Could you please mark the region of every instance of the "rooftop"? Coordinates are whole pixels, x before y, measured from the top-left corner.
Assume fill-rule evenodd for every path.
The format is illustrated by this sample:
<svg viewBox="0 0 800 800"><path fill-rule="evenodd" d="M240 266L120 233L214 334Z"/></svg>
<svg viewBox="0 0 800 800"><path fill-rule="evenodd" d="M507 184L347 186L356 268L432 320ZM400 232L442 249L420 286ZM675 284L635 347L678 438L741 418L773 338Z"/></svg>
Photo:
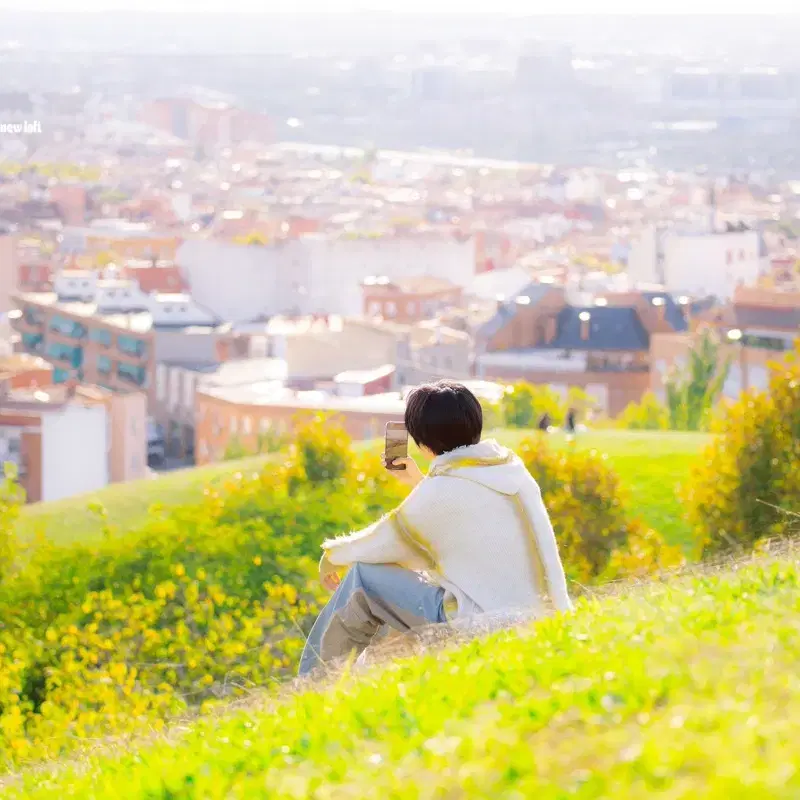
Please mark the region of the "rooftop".
<svg viewBox="0 0 800 800"><path fill-rule="evenodd" d="M392 414L398 414L402 419L405 409L405 405L399 393L379 394L353 398L333 395L318 391L295 391L278 385L274 382L264 381L241 386L209 387L204 386L198 390L204 394L234 405L279 407L300 410L332 412L354 412Z"/></svg>
<svg viewBox="0 0 800 800"><path fill-rule="evenodd" d="M619 350L626 351L647 350L649 346L649 337L640 319L636 309L624 307L593 307L588 308L568 307L559 312L557 319L557 331L555 339L547 348L559 350L577 350L581 351L594 350L608 351Z"/></svg>
<svg viewBox="0 0 800 800"><path fill-rule="evenodd" d="M31 293L20 293L16 296L19 301L61 310L67 314L88 319L94 318L108 325L137 333L146 333L154 329L177 329L189 333L207 333L220 328L219 324L201 324L188 319L184 322L179 319L169 323L155 323L152 312L143 310L127 311L116 311L112 313L100 313L98 303L74 300L60 301L56 292L33 292ZM187 295L178 295L162 294L155 297L157 303L181 302L188 303L192 299Z"/></svg>

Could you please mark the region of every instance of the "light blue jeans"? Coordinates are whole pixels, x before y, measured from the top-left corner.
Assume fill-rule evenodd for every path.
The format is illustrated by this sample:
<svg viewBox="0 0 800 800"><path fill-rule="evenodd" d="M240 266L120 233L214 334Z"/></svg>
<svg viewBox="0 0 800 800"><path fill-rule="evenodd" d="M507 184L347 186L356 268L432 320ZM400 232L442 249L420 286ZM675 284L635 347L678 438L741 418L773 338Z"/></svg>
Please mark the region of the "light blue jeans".
<svg viewBox="0 0 800 800"><path fill-rule="evenodd" d="M405 631L428 624L445 622L444 603L444 589L430 583L418 573L393 565L356 563L351 568L316 621L309 635L300 662L299 675L306 674L322 663L326 663L365 649L382 627L387 626L399 631Z"/></svg>

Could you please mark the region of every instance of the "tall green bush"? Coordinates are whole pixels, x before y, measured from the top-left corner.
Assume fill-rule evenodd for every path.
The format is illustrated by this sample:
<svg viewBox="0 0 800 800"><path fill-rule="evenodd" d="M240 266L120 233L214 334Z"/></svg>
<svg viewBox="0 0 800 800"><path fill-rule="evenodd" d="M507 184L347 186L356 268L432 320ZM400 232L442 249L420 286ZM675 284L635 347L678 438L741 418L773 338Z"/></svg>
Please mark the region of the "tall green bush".
<svg viewBox="0 0 800 800"><path fill-rule="evenodd" d="M702 333L690 351L688 364L681 370L676 371L667 379L665 386L670 430L693 431L703 430L708 427L711 411L719 400L729 371L730 364L721 358L719 340L715 333L706 328Z"/></svg>
<svg viewBox="0 0 800 800"><path fill-rule="evenodd" d="M800 510L800 348L784 362L772 364L768 392L747 392L736 402L725 405L712 427L715 437L695 467L686 488L686 499L689 519L697 530L703 553L710 554L753 545L763 538L787 535L798 528L796 515Z"/></svg>

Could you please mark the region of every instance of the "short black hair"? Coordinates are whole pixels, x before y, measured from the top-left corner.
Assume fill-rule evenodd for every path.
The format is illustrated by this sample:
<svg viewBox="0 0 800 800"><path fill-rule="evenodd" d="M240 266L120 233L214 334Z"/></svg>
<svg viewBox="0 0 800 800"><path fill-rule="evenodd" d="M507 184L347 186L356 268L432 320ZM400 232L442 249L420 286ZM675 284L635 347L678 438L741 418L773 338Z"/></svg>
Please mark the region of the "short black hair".
<svg viewBox="0 0 800 800"><path fill-rule="evenodd" d="M477 444L481 438L483 422L482 407L474 394L461 384L449 381L440 381L433 384L422 385L412 390L407 397L405 415L405 424L409 434L418 446L426 446L437 456L460 447Z"/></svg>

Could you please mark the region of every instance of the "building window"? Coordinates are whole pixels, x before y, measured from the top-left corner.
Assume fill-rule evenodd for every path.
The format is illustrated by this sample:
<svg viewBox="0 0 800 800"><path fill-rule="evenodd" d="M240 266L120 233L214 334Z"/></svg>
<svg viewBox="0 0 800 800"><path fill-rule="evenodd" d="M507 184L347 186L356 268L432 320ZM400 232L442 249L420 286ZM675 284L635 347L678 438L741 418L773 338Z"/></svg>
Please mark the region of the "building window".
<svg viewBox="0 0 800 800"><path fill-rule="evenodd" d="M242 421L243 427L243 433L246 435L252 433L252 421L249 416L245 416Z"/></svg>
<svg viewBox="0 0 800 800"><path fill-rule="evenodd" d="M25 350L31 352L40 352L43 346L43 334L35 334L23 333L21 336L22 343Z"/></svg>
<svg viewBox="0 0 800 800"><path fill-rule="evenodd" d="M89 333L89 339L94 342L98 343L105 347L110 347L112 342L112 337L111 332L105 329L93 328Z"/></svg>
<svg viewBox="0 0 800 800"><path fill-rule="evenodd" d="M144 367L139 366L135 366L119 362L116 367L116 374L119 379L127 383L131 383L139 387L144 387L147 379L147 373Z"/></svg>
<svg viewBox="0 0 800 800"><path fill-rule="evenodd" d="M97 361L97 365L98 371L102 374L107 374L111 372L112 368L112 363L110 358L104 355L99 355Z"/></svg>
<svg viewBox="0 0 800 800"><path fill-rule="evenodd" d="M40 325L43 321L43 316L40 310L34 307L28 306L23 309L23 315L25 322L31 325Z"/></svg>
<svg viewBox="0 0 800 800"><path fill-rule="evenodd" d="M407 302L407 314L410 316L414 316L417 310L417 306L415 302Z"/></svg>
<svg viewBox="0 0 800 800"><path fill-rule="evenodd" d="M120 334L117 338L117 346L120 351L129 355L144 357L146 353L146 342L138 338Z"/></svg>
<svg viewBox="0 0 800 800"><path fill-rule="evenodd" d="M390 301L385 304L385 315L389 318L395 317L397 313L397 309L396 304L392 301Z"/></svg>
<svg viewBox="0 0 800 800"><path fill-rule="evenodd" d="M71 338L82 338L86 336L87 330L85 326L71 319L63 317L59 315L55 315L51 318L49 326L50 330Z"/></svg>
<svg viewBox="0 0 800 800"><path fill-rule="evenodd" d="M271 427L271 420L266 417L262 417L259 422L259 431L263 434L268 433Z"/></svg>
<svg viewBox="0 0 800 800"><path fill-rule="evenodd" d="M238 434L238 419L235 415L231 415L229 423L230 429L230 433L234 435Z"/></svg>

